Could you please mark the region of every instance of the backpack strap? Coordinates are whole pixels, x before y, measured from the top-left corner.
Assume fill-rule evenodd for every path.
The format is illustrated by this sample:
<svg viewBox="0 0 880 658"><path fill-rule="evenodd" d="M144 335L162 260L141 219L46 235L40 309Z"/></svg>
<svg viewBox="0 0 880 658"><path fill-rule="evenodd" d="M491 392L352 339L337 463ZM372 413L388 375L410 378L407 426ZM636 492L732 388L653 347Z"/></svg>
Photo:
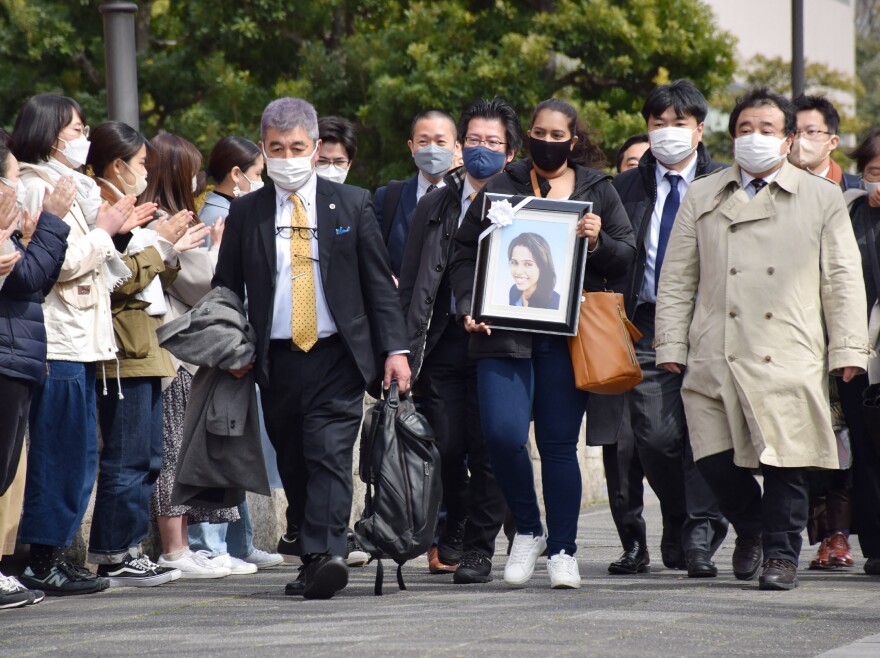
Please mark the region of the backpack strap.
<svg viewBox="0 0 880 658"><path fill-rule="evenodd" d="M381 596L383 593L384 569L381 558L376 559L377 564L377 568L375 581L374 586L374 596Z"/></svg>
<svg viewBox="0 0 880 658"><path fill-rule="evenodd" d="M392 180L387 184L385 194L383 206L382 231L383 241L387 246L396 211L401 197L405 181Z"/></svg>
<svg viewBox="0 0 880 658"><path fill-rule="evenodd" d="M400 591L404 591L407 589L404 582L402 572L403 562L399 562L397 570L397 580L399 587Z"/></svg>

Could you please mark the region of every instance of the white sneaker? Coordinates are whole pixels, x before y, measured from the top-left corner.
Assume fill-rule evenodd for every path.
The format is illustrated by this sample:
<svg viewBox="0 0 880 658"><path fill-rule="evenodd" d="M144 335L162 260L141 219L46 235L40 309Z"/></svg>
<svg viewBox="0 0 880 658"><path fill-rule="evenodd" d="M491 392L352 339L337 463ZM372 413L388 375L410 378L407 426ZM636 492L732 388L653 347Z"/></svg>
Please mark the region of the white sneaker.
<svg viewBox="0 0 880 658"><path fill-rule="evenodd" d="M256 565L234 557L228 554L222 554L214 557L208 558L211 563L217 566L224 567L230 570L230 575L246 575L256 573L258 569Z"/></svg>
<svg viewBox="0 0 880 658"><path fill-rule="evenodd" d="M259 569L263 569L276 566L282 564L284 561L284 556L278 553L271 553L254 548L251 553L242 559L246 562L253 564Z"/></svg>
<svg viewBox="0 0 880 658"><path fill-rule="evenodd" d="M537 537L532 534L523 534L517 533L514 538L509 556L504 571L504 579L506 583L514 585L522 585L529 581L533 574L537 558L546 550L546 534Z"/></svg>
<svg viewBox="0 0 880 658"><path fill-rule="evenodd" d="M581 587L581 580L577 561L573 556L566 554L564 550L557 554L552 556L548 559L547 568L550 577L551 589L576 589Z"/></svg>
<svg viewBox="0 0 880 658"><path fill-rule="evenodd" d="M177 569L181 572L181 579L207 579L224 577L231 574L231 569L214 564L210 561L209 554L203 551L193 552L189 550L178 559L174 560L166 559L164 555L160 556L157 564L162 567Z"/></svg>

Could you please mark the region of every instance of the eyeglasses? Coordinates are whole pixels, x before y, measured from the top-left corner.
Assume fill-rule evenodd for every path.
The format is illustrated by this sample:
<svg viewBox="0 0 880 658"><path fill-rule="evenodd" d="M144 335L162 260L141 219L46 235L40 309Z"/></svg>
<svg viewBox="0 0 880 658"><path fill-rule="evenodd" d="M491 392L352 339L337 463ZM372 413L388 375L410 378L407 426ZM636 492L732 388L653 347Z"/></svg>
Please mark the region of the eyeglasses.
<svg viewBox="0 0 880 658"><path fill-rule="evenodd" d="M346 168L351 164L351 160L340 158L334 159L332 160L324 158L319 157L317 161L317 166L326 166L333 165L341 167Z"/></svg>
<svg viewBox="0 0 880 658"><path fill-rule="evenodd" d="M796 137L805 137L810 140L814 140L819 139L821 135L833 135L833 133L816 129L810 129L806 130L800 130L796 131Z"/></svg>
<svg viewBox="0 0 880 658"><path fill-rule="evenodd" d="M500 150L507 143L495 139L483 140L476 136L472 135L465 136L464 143L466 147L474 147L485 144L489 148L492 150Z"/></svg>
<svg viewBox="0 0 880 658"><path fill-rule="evenodd" d="M275 232L277 236L280 236L284 239L290 239L295 232L298 238L306 240L314 238L317 239L317 228L304 227L278 226Z"/></svg>

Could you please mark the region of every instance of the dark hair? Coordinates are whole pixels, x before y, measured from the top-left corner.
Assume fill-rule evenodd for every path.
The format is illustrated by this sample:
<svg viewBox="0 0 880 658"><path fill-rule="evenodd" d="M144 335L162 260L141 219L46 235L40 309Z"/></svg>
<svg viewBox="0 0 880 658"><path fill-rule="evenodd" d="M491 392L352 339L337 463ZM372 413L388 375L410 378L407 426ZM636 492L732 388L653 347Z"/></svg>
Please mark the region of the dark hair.
<svg viewBox="0 0 880 658"><path fill-rule="evenodd" d="M753 89L743 96L738 98L735 106L730 115L728 128L731 136L735 137L737 120L744 109L774 106L784 114L784 135L789 136L796 132L796 113L794 104L786 98L771 91L765 85Z"/></svg>
<svg viewBox="0 0 880 658"><path fill-rule="evenodd" d="M148 185L139 198L139 203L154 202L163 210L173 215L183 210L195 211L195 206L191 183L193 175L197 175L201 162L201 155L194 145L181 137L165 132L161 132L150 141L151 147L146 165Z"/></svg>
<svg viewBox="0 0 880 658"><path fill-rule="evenodd" d="M856 147L847 153L847 156L856 161L856 168L859 173L863 173L869 162L880 156L880 125L871 128L864 136Z"/></svg>
<svg viewBox="0 0 880 658"><path fill-rule="evenodd" d="M233 168L237 166L243 171L251 168L261 154L260 150L256 143L246 138L237 136L228 136L219 140L214 146L209 155L206 172L217 184L221 183L229 174Z"/></svg>
<svg viewBox="0 0 880 658"><path fill-rule="evenodd" d="M651 118L659 118L670 107L675 111L676 117L680 119L690 116L696 119L697 123L703 123L708 112L708 105L706 99L693 83L685 79L680 79L667 84L656 87L648 95L640 111L646 123Z"/></svg>
<svg viewBox="0 0 880 658"><path fill-rule="evenodd" d="M122 122L110 121L97 126L90 134L89 139L91 144L87 158L87 164L91 166L95 176L104 177L105 170L114 160L119 159L127 162L134 157L143 146L147 144L146 137L130 126Z"/></svg>
<svg viewBox="0 0 880 658"><path fill-rule="evenodd" d="M510 104L501 98L496 97L490 100L486 99L480 99L472 103L463 111L458 123L457 133L458 141L463 145L470 126L470 121L475 118L501 121L505 129L505 139L507 143L506 153L514 155L519 151L522 146L523 140L522 133L518 117Z"/></svg>
<svg viewBox="0 0 880 658"><path fill-rule="evenodd" d="M10 134L4 129L0 127L0 146L4 147L8 150L12 151L12 142Z"/></svg>
<svg viewBox="0 0 880 658"><path fill-rule="evenodd" d="M28 99L21 108L15 122L12 135L13 151L19 161L36 164L47 160L61 131L73 121L75 111L85 125L86 119L80 105L73 99L55 94L39 94Z"/></svg>
<svg viewBox="0 0 880 658"><path fill-rule="evenodd" d="M549 244L543 236L532 232L523 232L511 241L508 248L508 262L512 257L513 249L518 246L526 247L532 255L538 268L540 275L535 291L530 301L530 306L545 308L550 307L551 298L556 282L556 273Z"/></svg>
<svg viewBox="0 0 880 658"><path fill-rule="evenodd" d="M797 112L813 110L820 112L824 119L829 133L833 134L837 134L840 126L840 117L838 111L827 97L819 96L802 95L793 101Z"/></svg>
<svg viewBox="0 0 880 658"><path fill-rule="evenodd" d="M633 145L643 143L651 143L647 133L641 133L629 137L621 146L618 150L616 156L616 168L619 173L623 163L624 153Z"/></svg>
<svg viewBox="0 0 880 658"><path fill-rule="evenodd" d="M416 125L420 120L427 119L445 119L449 121L452 126L454 133L456 129L455 119L447 112L443 110L433 108L421 112L414 117L411 124L410 135L410 139L413 139Z"/></svg>
<svg viewBox="0 0 880 658"><path fill-rule="evenodd" d="M585 126L579 117L577 112L573 106L564 100L556 98L550 98L539 103L536 107L530 122L530 127L533 126L538 114L544 110L558 112L566 116L569 120L569 131L573 137L577 136L578 140L568 158L569 162L587 167L600 167L605 165L607 161L603 151L590 138Z"/></svg>
<svg viewBox="0 0 880 658"><path fill-rule="evenodd" d="M0 144L0 177L5 178L7 177L9 162L9 157L12 153L11 149L5 144Z"/></svg>
<svg viewBox="0 0 880 658"><path fill-rule="evenodd" d="M326 143L336 143L341 145L345 151L350 161L353 161L357 153L357 138L354 126L351 122L344 118L333 116L319 118L318 124L319 130L319 138Z"/></svg>

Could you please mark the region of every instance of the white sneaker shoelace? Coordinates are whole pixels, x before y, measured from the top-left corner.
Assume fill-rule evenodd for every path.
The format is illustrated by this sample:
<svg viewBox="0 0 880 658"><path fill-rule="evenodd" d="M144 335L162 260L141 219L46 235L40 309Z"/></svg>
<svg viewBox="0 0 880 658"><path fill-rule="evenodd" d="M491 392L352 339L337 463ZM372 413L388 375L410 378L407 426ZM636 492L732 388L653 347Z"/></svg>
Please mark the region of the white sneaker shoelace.
<svg viewBox="0 0 880 658"><path fill-rule="evenodd" d="M517 534L514 539L510 555L508 559L508 563L518 564L522 564L528 561L530 552L539 538L534 536L524 535Z"/></svg>
<svg viewBox="0 0 880 658"><path fill-rule="evenodd" d="M7 593L11 594L27 590L14 576L4 576L0 575L0 593Z"/></svg>

